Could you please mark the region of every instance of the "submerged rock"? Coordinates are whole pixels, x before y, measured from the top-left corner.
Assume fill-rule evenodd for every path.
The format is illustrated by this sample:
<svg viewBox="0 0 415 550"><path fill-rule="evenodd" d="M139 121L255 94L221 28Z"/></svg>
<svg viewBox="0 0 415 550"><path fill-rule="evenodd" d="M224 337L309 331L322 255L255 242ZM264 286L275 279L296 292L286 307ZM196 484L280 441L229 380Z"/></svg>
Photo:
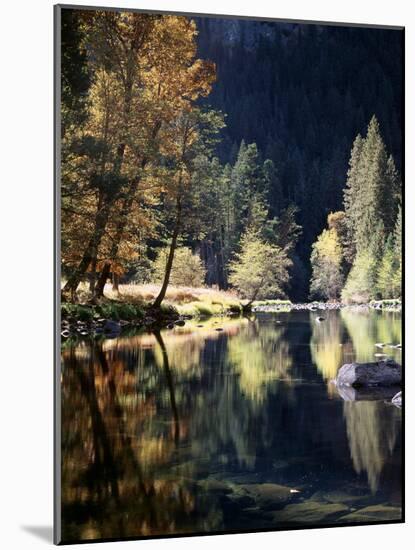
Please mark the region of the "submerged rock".
<svg viewBox="0 0 415 550"><path fill-rule="evenodd" d="M201 487L208 492L224 494L232 493L232 489L229 484L224 481L213 478L208 478L208 479L201 481L200 484Z"/></svg>
<svg viewBox="0 0 415 550"><path fill-rule="evenodd" d="M376 505L368 506L355 511L340 518L339 522L374 522L396 520L400 520L402 517L402 513L401 508L388 505L378 504Z"/></svg>
<svg viewBox="0 0 415 550"><path fill-rule="evenodd" d="M309 500L304 502L293 504L289 504L282 509L274 513L273 517L276 522L285 524L288 523L296 524L313 523L323 523L332 519L336 516L349 510L349 507L341 503L322 502L315 500Z"/></svg>
<svg viewBox="0 0 415 550"><path fill-rule="evenodd" d="M281 505L283 503L287 502L293 498L293 493L291 493L291 487L281 485L272 483L264 483L260 484L252 484L240 485L238 489L241 495L245 495L253 499L259 506L268 508Z"/></svg>
<svg viewBox="0 0 415 550"><path fill-rule="evenodd" d="M335 503L346 504L351 505L363 500L367 499L367 495L360 495L352 494L348 492L338 490L338 491L325 492L323 491L318 491L312 495L310 499L311 501Z"/></svg>
<svg viewBox="0 0 415 550"><path fill-rule="evenodd" d="M402 377L401 370L401 366L393 360L388 360L371 363L353 363L343 365L338 372L336 379L336 384L338 387L342 386L358 388L360 387L381 386L397 386L401 385Z"/></svg>

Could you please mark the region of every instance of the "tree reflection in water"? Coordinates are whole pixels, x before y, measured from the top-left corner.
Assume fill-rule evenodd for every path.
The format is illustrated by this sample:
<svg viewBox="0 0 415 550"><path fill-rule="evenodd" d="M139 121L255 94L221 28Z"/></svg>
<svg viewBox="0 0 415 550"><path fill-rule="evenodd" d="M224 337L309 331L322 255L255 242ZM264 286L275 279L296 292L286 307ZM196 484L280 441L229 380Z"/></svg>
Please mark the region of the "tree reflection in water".
<svg viewBox="0 0 415 550"><path fill-rule="evenodd" d="M339 490L358 483L362 491L362 472L368 477L367 498L387 498L387 490L400 496L399 474L400 411L381 402L343 402L331 391L327 394L327 384L343 361L374 354L377 339L393 340L398 338L396 323L389 324L393 334L387 333L385 323L337 312L329 313L326 323L316 324L311 313L284 313L277 325L273 316L223 321L213 320L157 333L136 333L109 340L65 344L62 355L62 520L64 541L188 532L218 531L226 529L256 529L266 524L268 511L248 518L229 504L228 492L237 490L238 483L276 483L302 487L302 495L311 496L315 492ZM213 482L226 484L226 492L210 488ZM391 480L389 490L382 474L386 467ZM369 343L362 343L361 330L366 330Z"/></svg>
<svg viewBox="0 0 415 550"><path fill-rule="evenodd" d="M401 327L400 314L391 312L357 311L350 309L343 309L340 316L336 311L329 311L325 313L326 321L320 324L312 322L311 352L313 360L324 379L329 381L335 378L338 370L342 364L353 361L368 362L376 360L375 353L384 350L387 355L400 362L401 351L388 347L376 348L375 343L401 343ZM395 408L385 407L381 401L361 401L355 402L345 401L343 411L346 424L351 456L357 473L366 472L372 492L376 492L379 485L379 479L385 463L392 454L396 444L399 431L400 412ZM334 395L336 391L334 385L329 383L328 390L330 395ZM310 314L313 320L314 314Z"/></svg>

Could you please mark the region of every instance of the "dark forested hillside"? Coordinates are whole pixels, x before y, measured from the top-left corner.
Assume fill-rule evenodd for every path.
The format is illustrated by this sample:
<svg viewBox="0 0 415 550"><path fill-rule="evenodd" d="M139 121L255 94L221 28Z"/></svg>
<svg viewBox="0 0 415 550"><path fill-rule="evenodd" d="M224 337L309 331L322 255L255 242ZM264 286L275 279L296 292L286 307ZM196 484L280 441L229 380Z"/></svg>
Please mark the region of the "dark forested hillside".
<svg viewBox="0 0 415 550"><path fill-rule="evenodd" d="M373 114L377 117L387 149L391 152L400 171L402 166L401 107L403 75L402 70L402 33L394 30L340 27L208 18L199 18L195 21L199 30L198 45L200 57L214 61L217 68L217 79L210 96L202 101L226 113L226 123L217 152L221 162L234 164L242 138L247 143L255 142L263 159L272 159L278 171L278 185L282 188L284 207L293 202L300 208L297 220L303 228L303 235L297 246L297 251L307 271L311 245L324 226L329 212L341 209L348 161L353 140L358 133L363 134ZM282 206L270 204L277 211Z"/></svg>

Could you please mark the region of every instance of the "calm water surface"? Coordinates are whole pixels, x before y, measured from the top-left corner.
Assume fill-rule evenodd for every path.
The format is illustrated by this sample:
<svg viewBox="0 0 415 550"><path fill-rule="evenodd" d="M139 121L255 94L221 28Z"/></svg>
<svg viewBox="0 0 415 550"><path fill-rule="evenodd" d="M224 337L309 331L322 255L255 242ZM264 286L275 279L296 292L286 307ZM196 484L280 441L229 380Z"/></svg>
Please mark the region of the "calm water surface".
<svg viewBox="0 0 415 550"><path fill-rule="evenodd" d="M317 312L259 314L249 319L193 321L180 328L155 334L137 333L100 341L64 342L62 358L62 533L64 542L83 539L114 538L193 532L266 529L401 519L401 410L387 403L388 395L378 396L378 401L354 394L341 397L330 381L344 362L375 360L376 342L401 342L401 314L344 310L323 313L327 321L316 323ZM400 351L387 348L386 353L401 363Z"/></svg>

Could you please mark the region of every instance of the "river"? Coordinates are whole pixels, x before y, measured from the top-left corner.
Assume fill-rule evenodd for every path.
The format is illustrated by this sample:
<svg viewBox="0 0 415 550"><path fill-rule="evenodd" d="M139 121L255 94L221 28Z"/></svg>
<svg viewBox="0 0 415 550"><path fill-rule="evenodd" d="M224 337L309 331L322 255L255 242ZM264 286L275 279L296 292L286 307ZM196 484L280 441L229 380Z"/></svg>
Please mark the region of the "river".
<svg viewBox="0 0 415 550"><path fill-rule="evenodd" d="M316 322L319 312L297 311L257 315L247 318L188 321L185 326L154 334L142 332L124 333L116 339L65 341L62 350L62 538L64 542L176 534L288 528L400 520L402 500L401 476L401 411L385 399L344 401L331 381L342 364L353 361L375 361L374 353L384 353L401 363L400 349L375 347L375 343L401 343L401 314L397 313L345 310L324 312L325 322Z"/></svg>

